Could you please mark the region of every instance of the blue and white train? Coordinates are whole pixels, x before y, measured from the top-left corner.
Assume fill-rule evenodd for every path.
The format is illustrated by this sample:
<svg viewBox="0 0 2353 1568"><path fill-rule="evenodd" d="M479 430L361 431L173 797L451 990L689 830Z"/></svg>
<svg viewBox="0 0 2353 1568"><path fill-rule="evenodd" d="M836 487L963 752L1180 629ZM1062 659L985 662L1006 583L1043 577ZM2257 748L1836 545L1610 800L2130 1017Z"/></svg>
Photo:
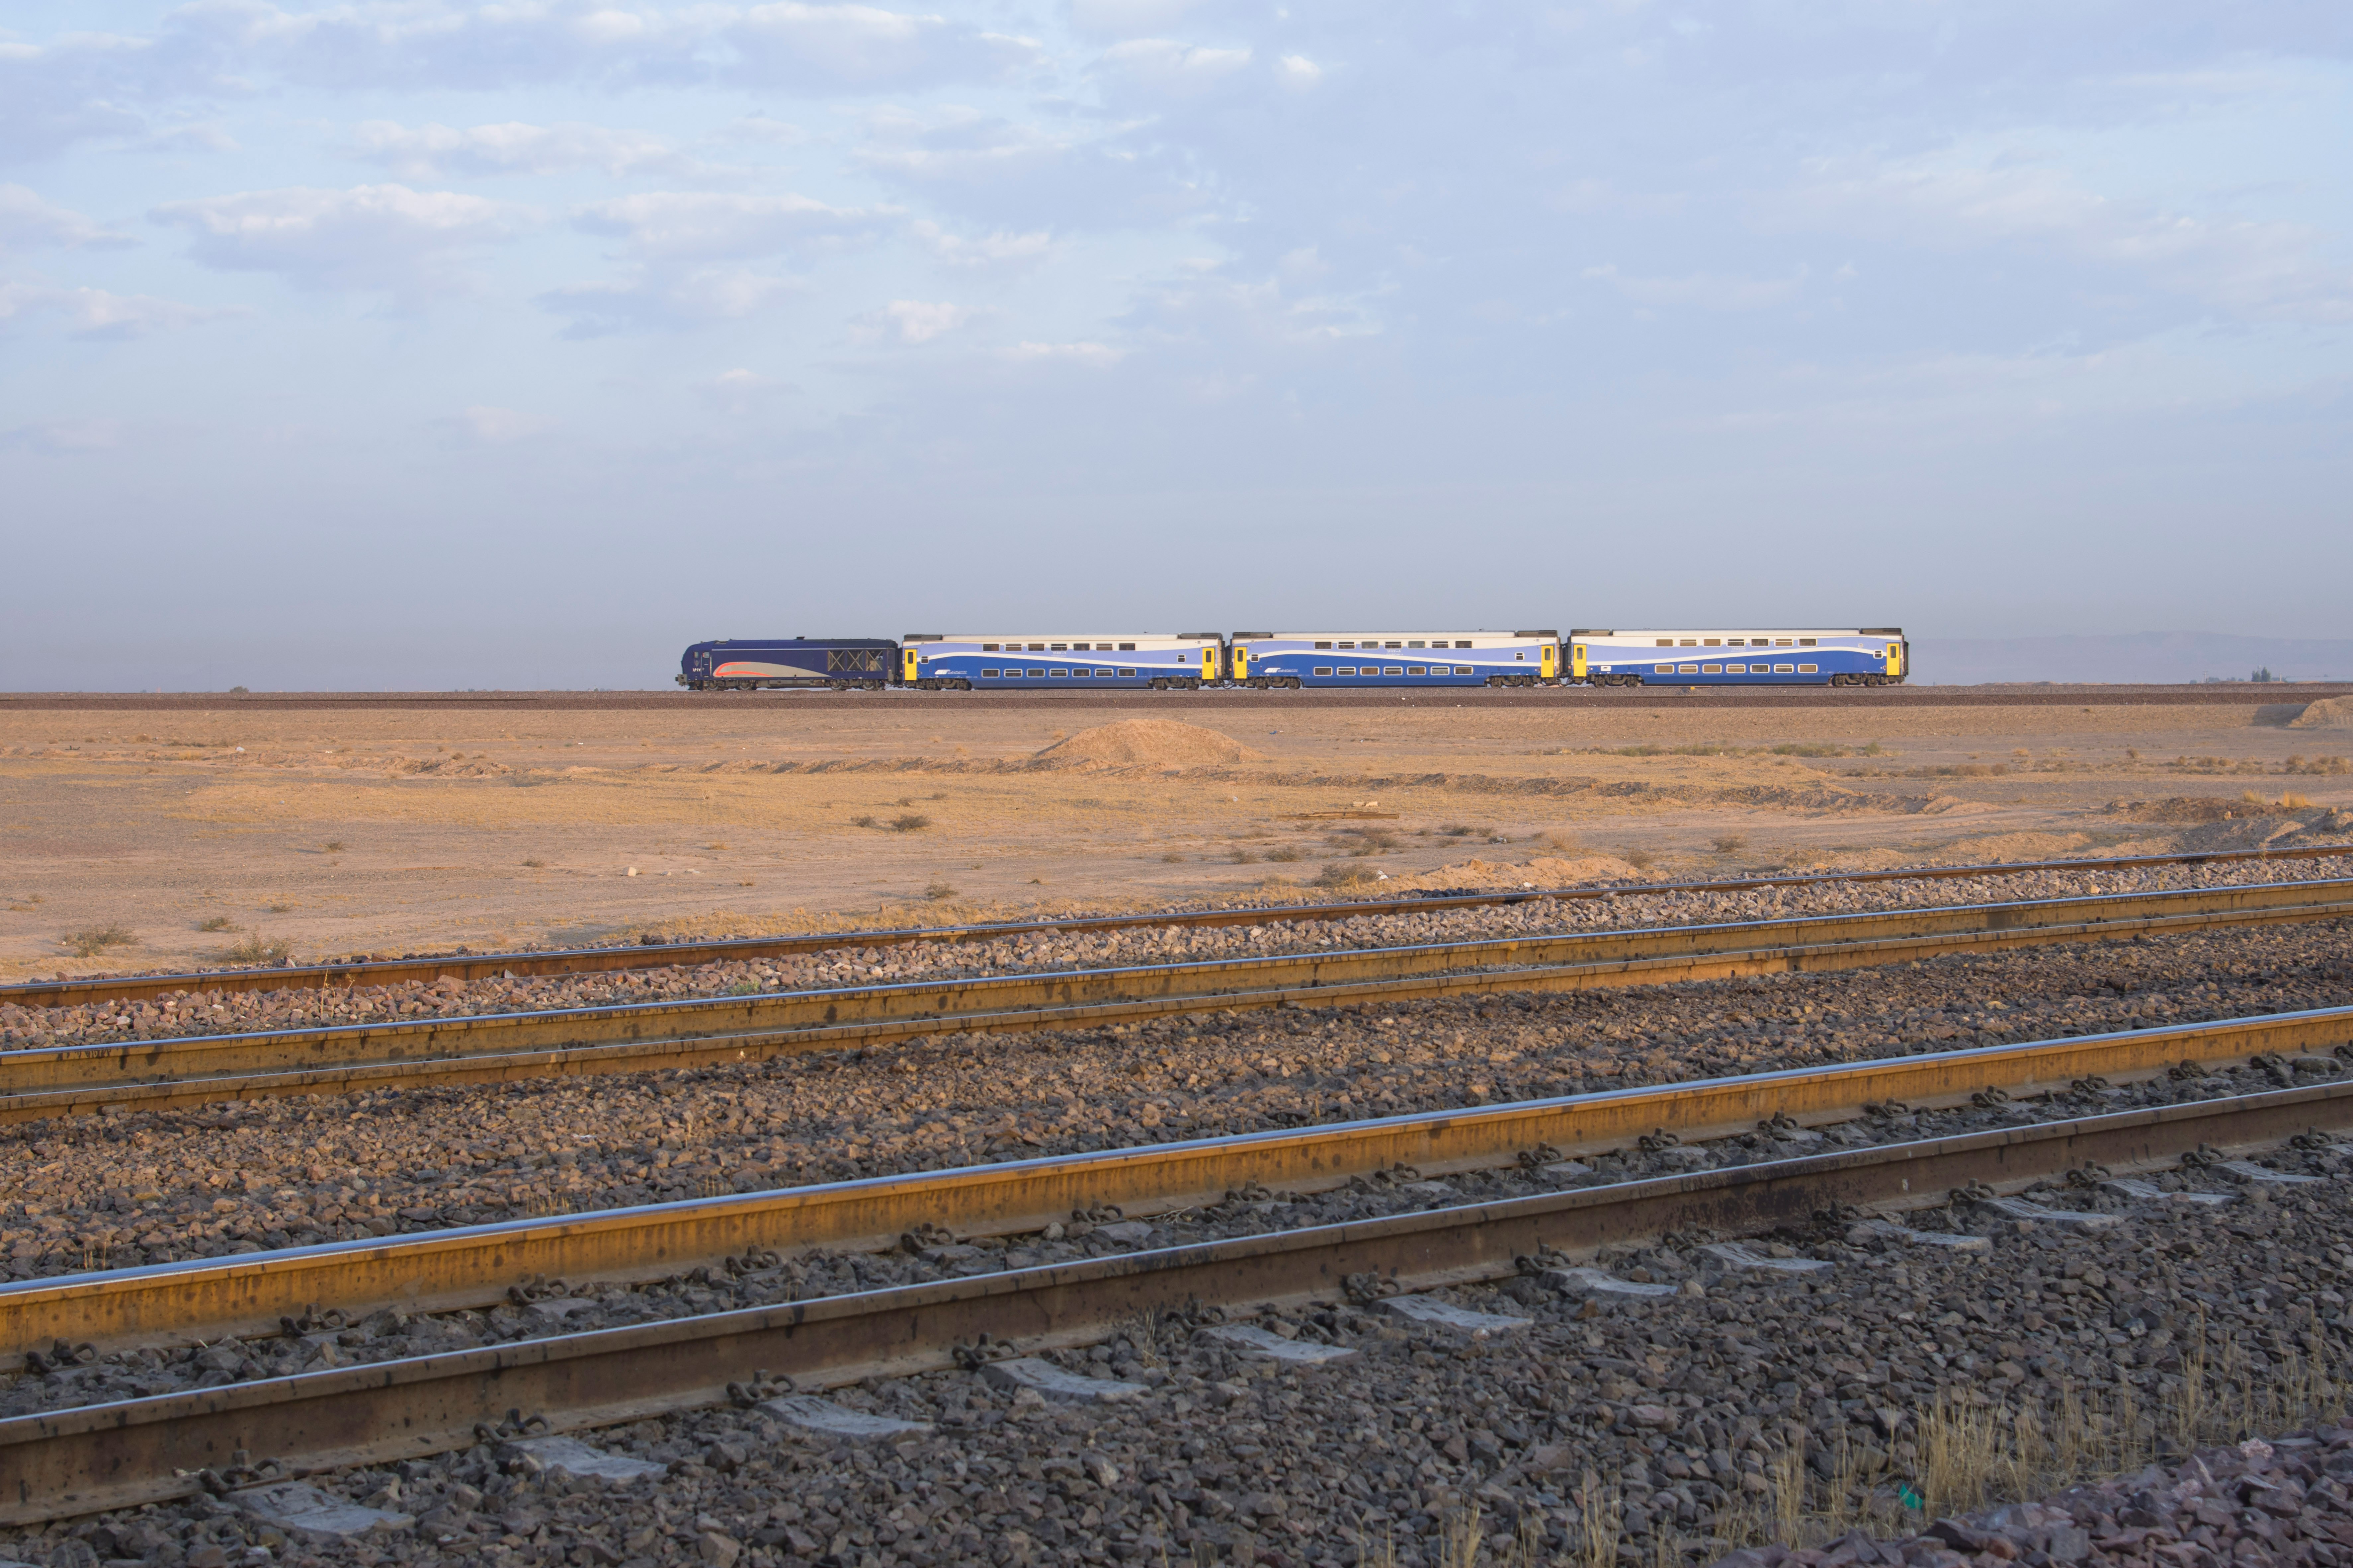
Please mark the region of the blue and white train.
<svg viewBox="0 0 2353 1568"><path fill-rule="evenodd" d="M1883 685L1902 682L1909 673L1909 645L1900 627L1836 629L1572 629L1566 637L1552 631L903 634L900 638L724 639L689 646L677 682L694 690L747 690L766 688L977 689L1444 687Z"/></svg>

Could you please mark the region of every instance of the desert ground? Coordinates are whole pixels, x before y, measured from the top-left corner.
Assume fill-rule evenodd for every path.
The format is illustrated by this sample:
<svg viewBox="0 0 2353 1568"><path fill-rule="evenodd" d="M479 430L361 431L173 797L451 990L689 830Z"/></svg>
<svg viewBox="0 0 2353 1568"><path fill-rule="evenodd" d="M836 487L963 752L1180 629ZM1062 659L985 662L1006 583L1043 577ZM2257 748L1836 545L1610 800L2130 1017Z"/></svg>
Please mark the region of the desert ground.
<svg viewBox="0 0 2353 1568"><path fill-rule="evenodd" d="M1464 704L1453 709L1222 708L1215 692L1171 695L1163 719L1089 707L892 710L801 694L681 701L674 711L39 711L0 713L0 979L213 963L284 952L299 959L907 923L1404 890L2250 847L2343 833L2353 801L2353 714L2343 698L2311 704L1910 709L1819 707L1698 711L1645 695L1607 712Z"/></svg>

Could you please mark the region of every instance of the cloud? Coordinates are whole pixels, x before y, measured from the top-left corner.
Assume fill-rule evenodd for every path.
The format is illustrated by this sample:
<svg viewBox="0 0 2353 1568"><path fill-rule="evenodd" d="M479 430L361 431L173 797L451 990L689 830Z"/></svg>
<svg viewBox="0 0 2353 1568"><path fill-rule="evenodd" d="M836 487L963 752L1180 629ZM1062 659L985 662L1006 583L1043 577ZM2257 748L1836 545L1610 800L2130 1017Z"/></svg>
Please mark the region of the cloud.
<svg viewBox="0 0 2353 1568"><path fill-rule="evenodd" d="M543 435L554 429L557 422L553 418L494 405L474 405L436 424L468 445L486 447L508 446Z"/></svg>
<svg viewBox="0 0 2353 1568"><path fill-rule="evenodd" d="M1303 54L1286 54L1277 61L1277 78L1284 86L1298 89L1311 89L1322 82L1325 68Z"/></svg>
<svg viewBox="0 0 2353 1568"><path fill-rule="evenodd" d="M1023 234L992 233L968 238L951 233L929 220L918 220L909 226L909 233L938 260L945 265L968 268L1031 266L1045 259L1055 249L1051 234L1042 231Z"/></svg>
<svg viewBox="0 0 2353 1568"><path fill-rule="evenodd" d="M663 8L550 0L475 6L452 0L364 0L313 11L290 11L256 0L208 0L176 12L172 26L188 52L273 70L290 81L311 87L485 90L528 84L573 82L617 88L737 86L819 94L902 90L963 81L993 82L1032 64L1040 55L1036 43L934 15L851 4L697 5Z"/></svg>
<svg viewBox="0 0 2353 1568"><path fill-rule="evenodd" d="M1113 45L1104 52L1100 68L1128 86L1163 96L1184 97L1209 91L1227 83L1248 67L1254 56L1249 47L1217 48L1186 45L1163 38L1138 38Z"/></svg>
<svg viewBox="0 0 2353 1568"><path fill-rule="evenodd" d="M1155 34L1176 25L1197 5L1198 0L1071 0L1069 15L1073 29L1083 36L1099 38L1125 38Z"/></svg>
<svg viewBox="0 0 2353 1568"><path fill-rule="evenodd" d="M1771 212L1777 221L1830 223L1911 244L1949 248L2020 247L2138 276L2145 283L2244 318L2336 322L2353 320L2353 269L2323 258L2321 232L2299 224L2197 217L2148 204L2115 200L2086 190L2062 169L2026 160L1967 161L1946 157L1856 168L1817 167L1816 178Z"/></svg>
<svg viewBox="0 0 2353 1568"><path fill-rule="evenodd" d="M222 269L268 271L304 289L383 290L404 296L462 286L455 266L462 256L512 235L529 221L527 210L460 193L418 191L391 183L341 190L296 186L167 204L153 210L153 220L191 233L191 254L204 265Z"/></svg>
<svg viewBox="0 0 2353 1568"><path fill-rule="evenodd" d="M72 336L90 339L128 339L211 321L251 315L244 308L209 308L194 306L149 295L121 295L100 289L0 281L0 323L20 317L54 316L70 322Z"/></svg>
<svg viewBox="0 0 2353 1568"><path fill-rule="evenodd" d="M575 213L575 226L586 232L619 238L635 253L649 258L697 258L764 256L796 249L834 247L875 237L898 215L888 209L839 208L796 195L765 195L698 192L652 192L587 205Z"/></svg>
<svg viewBox="0 0 2353 1568"><path fill-rule="evenodd" d="M642 268L630 277L565 286L541 294L541 307L570 320L565 335L582 339L636 330L685 331L747 318L808 287L801 279L760 274L744 267Z"/></svg>
<svg viewBox="0 0 2353 1568"><path fill-rule="evenodd" d="M857 318L853 323L853 336L862 342L892 341L907 345L926 343L968 322L972 313L955 303L894 300L881 310Z"/></svg>
<svg viewBox="0 0 2353 1568"><path fill-rule="evenodd" d="M18 184L0 184L0 252L32 247L79 247L124 246L133 243L125 237L112 233L82 215L47 202L27 188Z"/></svg>
<svg viewBox="0 0 2353 1568"><path fill-rule="evenodd" d="M866 116L867 137L851 156L867 173L916 193L943 211L963 214L989 227L1019 231L1150 227L1181 219L1206 207L1208 198L1185 150L1158 142L1131 145L1128 125L1062 120L1051 130L964 106L945 106L919 113L893 108Z"/></svg>
<svg viewBox="0 0 2353 1568"><path fill-rule="evenodd" d="M404 178L428 180L451 173L476 174L541 174L579 168L596 168L611 176L682 171L691 163L662 139L643 132L612 130L576 121L543 126L512 121L459 129L436 123L409 127L386 120L363 122L354 132L353 148L359 157L385 164Z"/></svg>
<svg viewBox="0 0 2353 1568"><path fill-rule="evenodd" d="M1025 364L1070 364L1091 368L1107 368L1125 358L1125 351L1096 342L1022 342L1000 352L1001 357L1012 363Z"/></svg>
<svg viewBox="0 0 2353 1568"><path fill-rule="evenodd" d="M1633 303L1654 308L1689 307L1723 311L1751 310L1784 303L1797 295L1810 273L1803 265L1788 279L1760 279L1725 274L1695 273L1680 277L1640 277L1624 274L1613 264L1586 268L1580 275L1586 279L1606 285Z"/></svg>

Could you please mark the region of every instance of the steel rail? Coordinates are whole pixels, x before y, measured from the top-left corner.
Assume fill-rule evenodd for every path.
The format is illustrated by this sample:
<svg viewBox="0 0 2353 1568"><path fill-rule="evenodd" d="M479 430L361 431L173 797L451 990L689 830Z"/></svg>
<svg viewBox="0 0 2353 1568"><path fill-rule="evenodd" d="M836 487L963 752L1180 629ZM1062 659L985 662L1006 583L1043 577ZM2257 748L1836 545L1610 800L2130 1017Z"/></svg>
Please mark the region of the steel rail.
<svg viewBox="0 0 2353 1568"><path fill-rule="evenodd" d="M1691 1229L1749 1235L1807 1223L1817 1211L1846 1205L1897 1210L1926 1205L1971 1183L2010 1189L2094 1163L2116 1172L2148 1168L2200 1145L2242 1148L2353 1122L2353 1083L2340 1082L1423 1212L607 1330L0 1419L0 1523L22 1523L160 1500L198 1489L201 1471L248 1456L298 1473L417 1457L474 1444L478 1426L522 1410L564 1431L724 1403L731 1385L781 1373L806 1388L939 1369L981 1334L1030 1349L1089 1342L1146 1313L1211 1304L1338 1299L1347 1278L1367 1274L1412 1289L1502 1277L1545 1247L1573 1255Z"/></svg>
<svg viewBox="0 0 2353 1568"><path fill-rule="evenodd" d="M63 1339L110 1345L171 1343L269 1330L313 1304L334 1305L352 1318L384 1306L427 1312L485 1305L533 1278L612 1282L660 1278L750 1252L881 1248L925 1224L964 1236L1021 1234L1107 1203L1132 1215L1187 1208L1252 1184L1310 1192L1402 1164L1430 1174L1509 1165L1524 1151L1547 1145L1566 1155L1618 1149L1662 1129L1687 1141L1740 1133L1776 1115L1810 1125L1851 1120L1874 1102L1928 1108L1959 1104L1989 1089L2021 1099L2095 1077L2120 1083L2154 1076L2182 1061L2211 1065L2257 1056L2323 1052L2353 1040L2353 1005L1765 1073L913 1173L289 1249L0 1284L0 1354L15 1355Z"/></svg>
<svg viewBox="0 0 2353 1568"><path fill-rule="evenodd" d="M2353 915L2353 879L1550 935L1082 971L978 977L735 997L25 1048L0 1054L0 1121L265 1094L319 1093L567 1073L646 1070L873 1043L944 1030L997 1033L1190 1012L1505 990L1581 988L1783 970L1853 967L1946 952L2128 936L2249 923L2341 920Z"/></svg>
<svg viewBox="0 0 2353 1568"><path fill-rule="evenodd" d="M2047 871L2100 870L2305 859L2353 855L2353 843L2094 859L2067 859L1641 884L1598 884L1544 889L1356 900L1263 908L1233 908L1159 914L1081 917L957 926L836 931L793 937L735 938L693 942L483 954L28 982L0 985L0 1005L55 1007L136 1001L182 991L227 993L394 985L450 978L465 980L624 972L788 956L860 947L975 943L1014 936L1283 924L1518 904L1541 900L1590 900L1696 892L1737 892L1837 884L2000 877Z"/></svg>

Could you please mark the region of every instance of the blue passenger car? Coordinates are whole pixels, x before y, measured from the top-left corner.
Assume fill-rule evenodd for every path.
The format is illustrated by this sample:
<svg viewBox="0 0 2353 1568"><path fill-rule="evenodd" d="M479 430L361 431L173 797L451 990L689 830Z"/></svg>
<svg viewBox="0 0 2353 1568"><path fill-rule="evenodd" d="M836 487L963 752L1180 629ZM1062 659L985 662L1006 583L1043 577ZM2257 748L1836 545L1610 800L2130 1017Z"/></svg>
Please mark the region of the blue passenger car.
<svg viewBox="0 0 2353 1568"><path fill-rule="evenodd" d="M693 690L748 690L765 688L818 688L880 689L892 681L898 661L898 644L888 639L836 639L797 637L788 639L724 639L691 644L684 652L677 682Z"/></svg>
<svg viewBox="0 0 2353 1568"><path fill-rule="evenodd" d="M1908 670L1908 644L1900 627L1852 629L1739 630L1571 630L1568 678L1599 686L1883 685L1902 682Z"/></svg>
<svg viewBox="0 0 2353 1568"><path fill-rule="evenodd" d="M1533 686L1559 679L1557 631L1382 632L1237 632L1231 635L1231 678L1237 684L1265 688L1403 686Z"/></svg>
<svg viewBox="0 0 2353 1568"><path fill-rule="evenodd" d="M1195 689L1220 681L1224 674L1225 645L1219 634L1099 633L1092 634L908 634L902 638L901 683L923 689Z"/></svg>

